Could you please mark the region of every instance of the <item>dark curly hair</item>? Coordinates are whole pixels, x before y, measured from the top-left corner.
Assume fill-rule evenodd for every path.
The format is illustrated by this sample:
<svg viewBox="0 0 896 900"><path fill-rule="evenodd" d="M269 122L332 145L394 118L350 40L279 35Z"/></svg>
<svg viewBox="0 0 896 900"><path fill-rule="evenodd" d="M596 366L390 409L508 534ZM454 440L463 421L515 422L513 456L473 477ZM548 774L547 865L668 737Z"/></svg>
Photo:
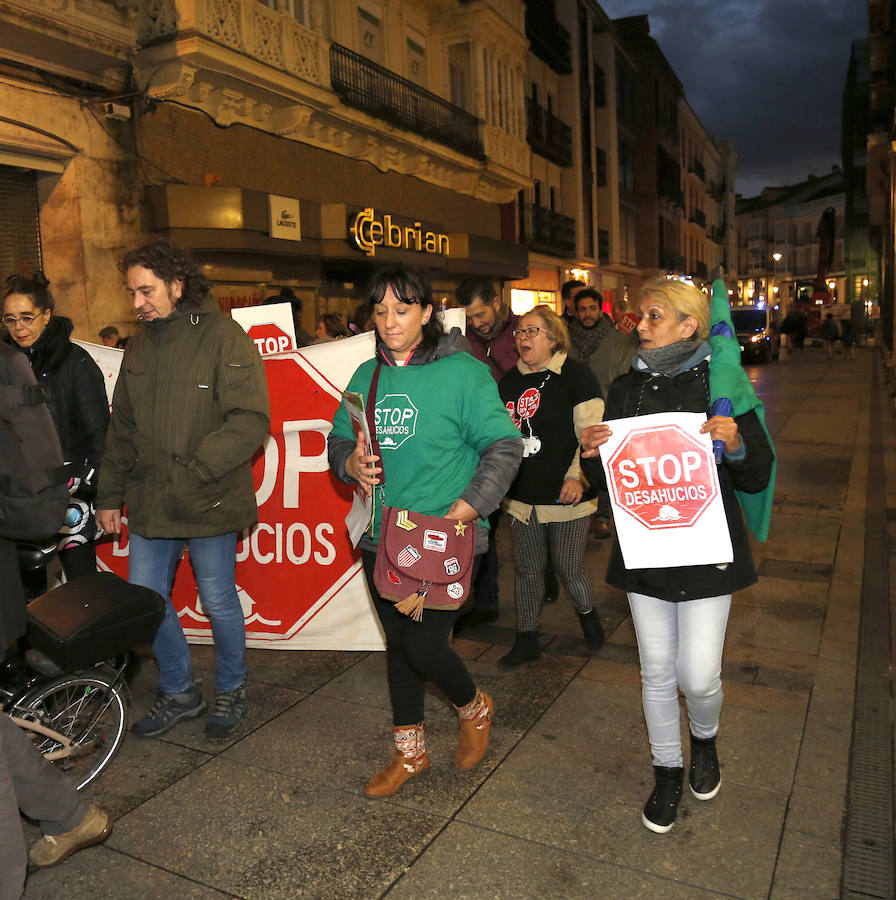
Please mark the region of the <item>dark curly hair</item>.
<svg viewBox="0 0 896 900"><path fill-rule="evenodd" d="M151 271L170 288L176 281L181 281L183 285L181 296L175 305L179 308L186 309L198 308L210 292L210 287L204 276L200 274L193 258L185 249L166 241L154 241L127 253L119 265L120 271L126 275L128 270L135 266L141 266Z"/></svg>
<svg viewBox="0 0 896 900"><path fill-rule="evenodd" d="M369 315L373 316L375 306L382 301L387 289L391 287L395 296L401 303L410 304L419 303L424 310L434 306L432 291L427 277L418 269L402 264L396 264L378 268L373 274L367 288L367 308ZM435 348L443 331L440 315L430 314L428 321L422 325L422 337L418 348L425 351Z"/></svg>
<svg viewBox="0 0 896 900"><path fill-rule="evenodd" d="M6 288L2 300L13 294L19 294L29 297L36 309L55 311L55 301L49 289L49 282L42 271L37 271L29 277L17 275L10 275L6 282Z"/></svg>

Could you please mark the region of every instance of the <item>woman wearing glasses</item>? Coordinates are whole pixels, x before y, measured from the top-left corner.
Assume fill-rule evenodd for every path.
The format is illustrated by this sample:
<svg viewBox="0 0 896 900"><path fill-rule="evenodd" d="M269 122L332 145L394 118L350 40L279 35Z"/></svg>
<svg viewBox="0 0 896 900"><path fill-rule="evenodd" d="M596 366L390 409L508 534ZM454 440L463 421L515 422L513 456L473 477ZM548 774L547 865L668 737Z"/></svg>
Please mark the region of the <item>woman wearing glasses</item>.
<svg viewBox="0 0 896 900"><path fill-rule="evenodd" d="M68 580L96 571L95 539L96 531L92 500L94 496L97 471L104 447L109 411L103 374L88 353L69 339L74 328L70 319L54 314L55 303L45 276L39 272L30 277L13 276L8 279L3 299L3 321L8 333L5 341L25 354L44 393L61 441L65 461L70 467L71 502L59 538L60 560ZM28 586L33 590L41 591L46 588L45 571L27 577L36 580Z"/></svg>
<svg viewBox="0 0 896 900"><path fill-rule="evenodd" d="M498 663L509 668L539 658L538 636L544 593L544 571L549 554L557 575L572 599L589 649L596 652L603 644L604 633L593 603L593 586L584 558L589 523L598 503L579 467L579 437L584 427L601 423L604 406L598 379L586 365L567 356L570 344L566 324L548 307L541 304L522 317L513 335L520 360L499 382L500 395L523 437L523 461L503 503L509 516L516 569L517 636L513 647Z"/></svg>

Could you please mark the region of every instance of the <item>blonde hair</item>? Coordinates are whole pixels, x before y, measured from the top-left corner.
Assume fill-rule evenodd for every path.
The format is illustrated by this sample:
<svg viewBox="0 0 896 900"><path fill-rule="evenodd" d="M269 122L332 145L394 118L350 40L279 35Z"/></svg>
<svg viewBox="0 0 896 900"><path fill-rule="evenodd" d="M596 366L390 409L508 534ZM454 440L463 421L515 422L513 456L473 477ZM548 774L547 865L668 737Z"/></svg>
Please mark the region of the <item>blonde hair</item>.
<svg viewBox="0 0 896 900"><path fill-rule="evenodd" d="M544 325L544 329L554 346L554 352L568 352L570 345L570 339L566 324L562 318L547 305L542 304L533 308L520 317L520 321L530 315L536 315L540 317Z"/></svg>
<svg viewBox="0 0 896 900"><path fill-rule="evenodd" d="M680 280L659 277L645 283L640 290L642 310L648 300L659 303L671 311L682 321L689 317L693 317L698 322L694 337L700 340L707 340L709 333L710 311L710 298L692 284Z"/></svg>

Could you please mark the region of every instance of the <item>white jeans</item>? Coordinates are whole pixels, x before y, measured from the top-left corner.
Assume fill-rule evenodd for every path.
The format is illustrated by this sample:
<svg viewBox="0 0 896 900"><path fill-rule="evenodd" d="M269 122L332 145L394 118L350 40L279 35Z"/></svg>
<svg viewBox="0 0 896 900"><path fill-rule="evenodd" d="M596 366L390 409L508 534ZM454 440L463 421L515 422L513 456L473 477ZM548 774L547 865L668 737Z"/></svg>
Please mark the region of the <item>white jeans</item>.
<svg viewBox="0 0 896 900"><path fill-rule="evenodd" d="M732 595L696 599L677 603L630 592L628 597L637 638L641 665L642 700L654 765L666 767L683 766L679 719L678 689L685 695L692 735L699 738L710 738L717 734L722 700L721 659Z"/></svg>

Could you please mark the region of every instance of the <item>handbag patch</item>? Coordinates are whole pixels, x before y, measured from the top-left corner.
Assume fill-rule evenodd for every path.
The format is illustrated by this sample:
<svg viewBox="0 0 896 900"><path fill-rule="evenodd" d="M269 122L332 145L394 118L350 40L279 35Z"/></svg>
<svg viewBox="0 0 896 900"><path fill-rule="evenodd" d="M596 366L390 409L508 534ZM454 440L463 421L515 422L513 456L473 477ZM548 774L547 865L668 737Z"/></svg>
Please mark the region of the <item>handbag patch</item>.
<svg viewBox="0 0 896 900"><path fill-rule="evenodd" d="M452 557L444 561L444 568L447 576L456 576L460 571L460 563L456 557Z"/></svg>
<svg viewBox="0 0 896 900"><path fill-rule="evenodd" d="M464 593L464 587L458 582L453 582L446 586L446 590L447 594L454 599L460 599Z"/></svg>
<svg viewBox="0 0 896 900"><path fill-rule="evenodd" d="M448 535L444 532L433 530L425 530L423 540L423 549L444 553L447 548Z"/></svg>
<svg viewBox="0 0 896 900"><path fill-rule="evenodd" d="M411 566L420 559L420 553L415 548L408 544L397 556L396 561L399 566L406 568Z"/></svg>

